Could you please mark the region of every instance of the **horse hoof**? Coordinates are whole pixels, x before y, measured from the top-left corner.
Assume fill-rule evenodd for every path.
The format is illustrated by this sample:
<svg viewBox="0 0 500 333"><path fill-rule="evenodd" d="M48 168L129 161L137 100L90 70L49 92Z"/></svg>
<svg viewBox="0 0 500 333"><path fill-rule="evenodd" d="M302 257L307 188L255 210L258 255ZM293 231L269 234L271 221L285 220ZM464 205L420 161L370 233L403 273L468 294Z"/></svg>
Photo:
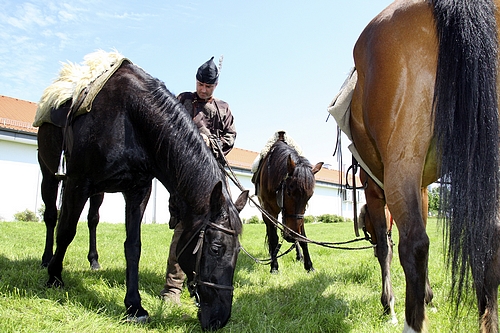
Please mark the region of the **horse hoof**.
<svg viewBox="0 0 500 333"><path fill-rule="evenodd" d="M438 311L438 310L435 306L432 306L428 307L428 310L433 313L437 313Z"/></svg>
<svg viewBox="0 0 500 333"><path fill-rule="evenodd" d="M46 287L51 288L62 288L64 287L64 283L63 282L60 278L54 277L50 277L46 284Z"/></svg>
<svg viewBox="0 0 500 333"><path fill-rule="evenodd" d="M310 269L306 269L307 271L307 273L314 273L315 271L315 270L312 266Z"/></svg>
<svg viewBox="0 0 500 333"><path fill-rule="evenodd" d="M392 325L396 325L398 324L398 320L396 316L392 316L391 320L389 321Z"/></svg>
<svg viewBox="0 0 500 333"><path fill-rule="evenodd" d="M99 263L98 262L94 262L90 264L90 265L92 271L100 270L100 268L101 268Z"/></svg>
<svg viewBox="0 0 500 333"><path fill-rule="evenodd" d="M271 269L270 272L272 274L278 274L279 273L278 269Z"/></svg>
<svg viewBox="0 0 500 333"><path fill-rule="evenodd" d="M140 324L144 324L149 322L149 317L150 316L146 315L138 316L140 317L128 315L125 320L125 321L129 323Z"/></svg>

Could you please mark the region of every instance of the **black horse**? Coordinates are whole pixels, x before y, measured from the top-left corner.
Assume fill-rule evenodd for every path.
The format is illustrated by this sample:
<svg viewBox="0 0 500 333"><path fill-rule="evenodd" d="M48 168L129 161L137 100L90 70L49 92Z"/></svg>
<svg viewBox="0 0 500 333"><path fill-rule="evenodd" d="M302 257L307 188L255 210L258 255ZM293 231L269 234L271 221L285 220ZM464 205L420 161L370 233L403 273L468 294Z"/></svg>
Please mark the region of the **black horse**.
<svg viewBox="0 0 500 333"><path fill-rule="evenodd" d="M54 233L57 221L57 196L60 179L56 175L59 165L63 142L63 137L64 125L59 126L45 121L39 128L37 136L38 140L38 160L42 174L41 191L42 199L45 205L44 217L44 221L46 228L46 237L44 251L42 257L42 266L47 267L53 255ZM89 233L89 251L87 256L91 269L96 270L100 268L96 242L96 231L99 220L99 208L102 203L104 194L100 193L90 197L88 217L87 217ZM71 105L72 100L69 100L59 107L61 115L66 115Z"/></svg>
<svg viewBox="0 0 500 333"><path fill-rule="evenodd" d="M67 161L65 187L56 238L56 250L48 268L48 286L62 286L62 263L66 250L75 236L78 219L87 199L97 194L105 192L122 192L126 202L126 239L124 244L127 267L126 272L127 293L124 300L128 319L141 322L149 320L148 312L142 307L138 287L138 268L141 250L140 227L143 214L150 195L152 178L156 177L170 193L176 195L187 209L183 210L180 219L185 226L177 250L179 264L186 273L191 291L200 306L198 316L203 329L219 329L227 323L231 313L233 289L232 283L239 247L238 235L242 232L242 224L238 214L246 202L249 192L243 192L233 204L225 180L225 174L204 142L197 129L184 108L159 80L154 78L139 67L125 61L106 82L93 101L91 112L73 118L69 117L70 123L65 140Z"/></svg>
<svg viewBox="0 0 500 333"><path fill-rule="evenodd" d="M280 137L271 147L261 162L258 172L258 176L255 180L258 184L258 198L264 210L276 219L281 212L284 225L299 234L305 236L304 217L306 206L314 191L315 181L314 174L320 170L323 165L322 161L313 167L308 160L299 154L297 150L283 141L284 132L280 132ZM271 262L271 274L278 271L277 255L279 250L277 227L266 214L261 214L266 224L267 237ZM298 242L303 251L303 257L297 246L297 260L304 261L304 268L308 271L314 270L306 242ZM288 242L295 243L295 239L285 228L284 237Z"/></svg>

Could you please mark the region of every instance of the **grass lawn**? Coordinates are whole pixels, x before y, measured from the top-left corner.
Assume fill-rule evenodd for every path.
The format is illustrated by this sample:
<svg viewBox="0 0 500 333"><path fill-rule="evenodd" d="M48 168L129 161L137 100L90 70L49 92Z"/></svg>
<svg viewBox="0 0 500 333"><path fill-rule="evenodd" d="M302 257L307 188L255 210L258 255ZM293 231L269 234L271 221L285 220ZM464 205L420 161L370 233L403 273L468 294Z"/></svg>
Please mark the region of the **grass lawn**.
<svg viewBox="0 0 500 333"><path fill-rule="evenodd" d="M144 306L151 314L151 322L143 325L124 323L125 263L123 247L125 228L123 224L101 223L98 227L98 246L101 271L91 271L86 257L88 249L88 231L85 223L79 224L76 238L70 246L64 261L63 278L66 286L62 289L47 289L44 285L48 277L46 270L40 267L44 242L45 228L44 223L0 222L0 332L201 332L194 304L186 290L182 296L183 306L174 306L161 301L157 295L163 286L166 261L172 232L167 225L142 225L143 248L140 265L140 291ZM371 249L356 251L336 250L310 244L311 257L316 271L308 274L292 252L279 260L280 270L278 274L270 274L268 265L257 264L244 253L240 252L234 282L235 288L231 320L222 332L401 332L404 324L404 305L405 281L396 249L393 261L392 278L396 296L396 308L399 324L395 325L388 323L389 317L383 316L380 302L381 282L379 265ZM473 300L463 304L458 317L453 317L453 310L447 298L449 286L442 251L442 233L435 220L430 219L428 232L431 242L429 265L430 282L434 292L434 308L427 308L430 332L477 332L476 304ZM354 238L353 225L348 223L306 224L306 230L309 238L320 241L337 242ZM265 226L261 224L244 225L241 242L245 249L258 258L267 258L265 238ZM392 234L397 246L398 236L396 229ZM367 245L367 241L356 244ZM283 244L283 250L289 247Z"/></svg>

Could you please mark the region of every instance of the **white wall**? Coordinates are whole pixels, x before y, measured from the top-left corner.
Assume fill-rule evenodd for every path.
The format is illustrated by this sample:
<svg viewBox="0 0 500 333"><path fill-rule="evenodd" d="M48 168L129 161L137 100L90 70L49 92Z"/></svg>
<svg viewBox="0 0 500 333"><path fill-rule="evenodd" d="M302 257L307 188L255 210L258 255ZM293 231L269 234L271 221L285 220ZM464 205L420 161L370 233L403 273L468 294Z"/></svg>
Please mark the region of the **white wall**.
<svg viewBox="0 0 500 333"><path fill-rule="evenodd" d="M317 216L325 214L333 214L353 219L353 207L352 202L343 200L338 186L331 184L320 182L316 184L314 194L310 200L306 209L306 215L310 215ZM254 185L251 181L251 173L244 171L236 171L235 173L239 181L244 188L250 190L251 195L255 194L255 190ZM262 219L260 211L249 201L240 214L240 217L247 219L255 215L261 219ZM229 181L231 186L231 192L234 201L241 192L238 188L232 181ZM358 190L358 207L361 207L365 202L364 192ZM254 201L258 203L258 198L255 196Z"/></svg>
<svg viewBox="0 0 500 333"><path fill-rule="evenodd" d="M13 215L18 212L28 209L35 212L39 206L39 187L35 185L40 183L39 169L37 161L37 147L35 142L14 136L7 137L0 134L0 220L13 220Z"/></svg>
<svg viewBox="0 0 500 333"><path fill-rule="evenodd" d="M37 159L37 152L36 137L3 132L0 133L0 220L13 221L15 213L28 209L37 213L43 203L40 193L40 184L42 178ZM353 219L352 203L343 200L336 186L324 183L316 183L315 193L309 202L306 215L336 214ZM152 193L143 219L144 223L167 223L169 219L168 203L169 193L160 182L154 179ZM123 223L125 219L125 203L121 193L106 193L100 211L100 221L115 223ZM250 191L250 195L254 195L255 191L250 172L236 170L235 173L242 186ZM240 214L241 218L247 219L253 216L262 217L260 212L252 202L248 202ZM232 197L235 201L241 192L233 182L229 180ZM79 218L83 221L87 219L88 202ZM358 191L358 198L362 201L359 206L364 202L364 196L362 191ZM258 199L254 196L254 201L258 203Z"/></svg>

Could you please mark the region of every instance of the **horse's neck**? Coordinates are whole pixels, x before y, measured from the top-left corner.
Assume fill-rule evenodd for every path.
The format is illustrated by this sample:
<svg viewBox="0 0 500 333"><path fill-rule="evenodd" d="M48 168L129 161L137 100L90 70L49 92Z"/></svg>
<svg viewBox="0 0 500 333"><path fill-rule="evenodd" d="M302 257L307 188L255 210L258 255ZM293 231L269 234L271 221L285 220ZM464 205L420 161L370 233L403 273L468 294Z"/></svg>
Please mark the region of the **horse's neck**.
<svg viewBox="0 0 500 333"><path fill-rule="evenodd" d="M221 179L222 172L218 168L216 160L207 148L196 127L185 110L174 96L166 88L161 81L153 78L148 74L135 67L129 67L148 92L146 96L139 95L131 97L131 105L137 105L137 108L132 108L130 114L132 125L136 127L142 138L143 145L153 162L154 176L172 193L176 193L193 209L200 207L200 202L207 202L213 187L217 180Z"/></svg>
<svg viewBox="0 0 500 333"><path fill-rule="evenodd" d="M159 141L154 143L157 147L153 153L157 170L155 175L170 192L180 196L187 205L192 209L201 209L201 203L206 203L217 180L221 179L221 173L215 160L209 151L204 147L204 143L196 128L189 123L190 120L174 122L176 117L163 120L168 123L176 122L173 126L168 126L168 132L160 131L157 133L152 133L150 137L157 138L163 138Z"/></svg>

